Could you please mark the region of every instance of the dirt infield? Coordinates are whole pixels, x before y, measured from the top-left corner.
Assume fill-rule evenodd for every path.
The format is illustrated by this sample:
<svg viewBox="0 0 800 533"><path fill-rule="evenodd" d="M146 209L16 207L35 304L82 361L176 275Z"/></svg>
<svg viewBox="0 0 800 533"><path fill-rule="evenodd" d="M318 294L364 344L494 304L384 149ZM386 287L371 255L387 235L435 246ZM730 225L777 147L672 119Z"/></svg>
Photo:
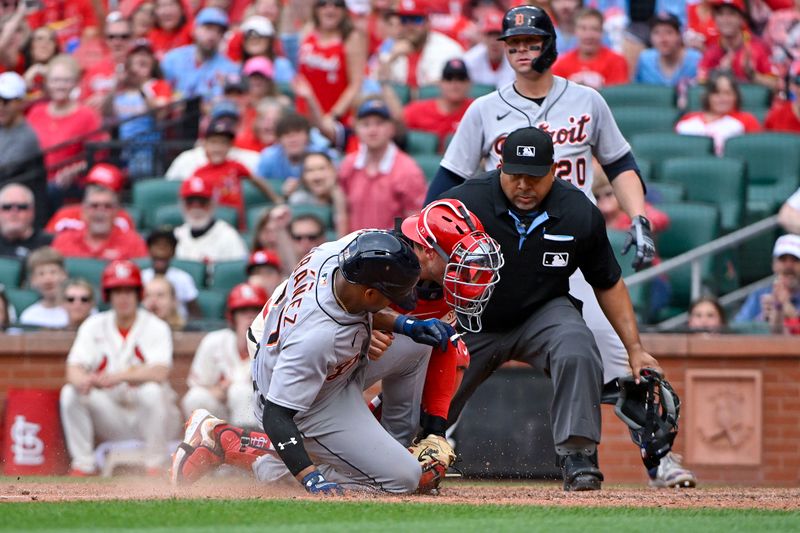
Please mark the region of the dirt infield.
<svg viewBox="0 0 800 533"><path fill-rule="evenodd" d="M352 493L344 499L355 501L376 501L478 504L628 507L691 508L748 508L778 510L800 510L800 489L728 487L673 490L608 486L599 492L585 493L565 493L557 483L484 482L447 481L438 496L406 496L402 497L357 493ZM182 488L171 487L164 479L126 478L79 480L75 481L62 478L28 480L11 478L0 478L0 502L20 502L91 501L137 499L274 499L283 498L298 499L309 498L300 487L264 487L249 479L226 478L206 479L194 486Z"/></svg>

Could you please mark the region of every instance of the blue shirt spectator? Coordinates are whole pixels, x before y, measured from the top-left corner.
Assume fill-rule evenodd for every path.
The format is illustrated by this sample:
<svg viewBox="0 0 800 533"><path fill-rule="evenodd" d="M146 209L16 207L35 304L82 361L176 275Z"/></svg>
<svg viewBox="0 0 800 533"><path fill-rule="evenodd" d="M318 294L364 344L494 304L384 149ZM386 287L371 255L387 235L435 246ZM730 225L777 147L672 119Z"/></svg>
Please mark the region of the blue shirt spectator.
<svg viewBox="0 0 800 533"><path fill-rule="evenodd" d="M673 14L659 13L651 19L649 36L652 43L652 48L645 50L640 54L634 80L639 83L670 86L674 87L687 85L696 79L698 66L702 56L700 52L692 48L686 48L683 44L680 19Z"/></svg>
<svg viewBox="0 0 800 533"><path fill-rule="evenodd" d="M290 112L281 117L278 121L276 127L277 142L262 151L256 170L257 176L268 179L285 181L291 179L290 190L284 189L283 193L288 196L292 191L302 173L302 163L305 153L311 151L327 151L328 145L319 134L315 135L307 119L300 115Z"/></svg>
<svg viewBox="0 0 800 533"><path fill-rule="evenodd" d="M776 312L785 318L796 318L800 307L800 235L788 234L780 237L776 240L773 251L772 269L775 276L773 285L756 290L750 294L733 322L773 322L776 318Z"/></svg>

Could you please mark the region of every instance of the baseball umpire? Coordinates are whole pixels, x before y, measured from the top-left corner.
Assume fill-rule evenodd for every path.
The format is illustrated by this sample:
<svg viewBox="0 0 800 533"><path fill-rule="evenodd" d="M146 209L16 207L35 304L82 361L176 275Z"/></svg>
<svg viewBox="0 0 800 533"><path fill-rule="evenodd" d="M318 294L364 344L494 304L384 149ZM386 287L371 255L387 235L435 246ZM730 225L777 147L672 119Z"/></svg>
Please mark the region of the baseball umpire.
<svg viewBox="0 0 800 533"><path fill-rule="evenodd" d="M635 376L644 368L659 370L657 361L642 349L630 299L608 239L602 214L581 191L565 181L555 178L554 146L550 135L537 128L529 127L512 132L504 142L502 167L448 191L446 195L460 200L483 221L487 233L499 242L506 262L499 281L483 315L484 332L468 334L464 337L471 354L471 363L451 404L449 422L454 422L467 400L480 384L507 360L519 360L546 371L553 379L554 393L551 414L554 441L562 470L565 490L599 490L603 477L597 466L596 444L600 441L601 423L600 403L603 384L602 360L592 333L581 316L580 302L569 295L570 277L579 267L593 288L602 309L622 338Z"/></svg>
<svg viewBox="0 0 800 533"><path fill-rule="evenodd" d="M652 265L655 249L649 222L645 216L644 185L629 145L621 134L605 101L596 91L553 75L551 69L557 57L556 33L548 14L537 6L519 6L511 9L504 15L502 36L507 58L515 73L515 82L476 100L467 110L444 156L436 176L429 190L427 201L432 201L448 189L472 178L478 173L482 158L486 172L500 167L504 141L510 133L520 128L537 127L552 137L555 157L554 175L580 189L592 201L592 157L596 158L608 176L621 207L632 219L626 250L635 249L634 267L640 269ZM591 287L584 278L585 271L578 269L569 282L571 294L584 302L583 315L595 338L602 357L605 389L613 393L618 387L618 379L630 373L625 347L602 311ZM695 486L695 476L680 465L678 457L670 454L667 460L647 468L653 486Z"/></svg>

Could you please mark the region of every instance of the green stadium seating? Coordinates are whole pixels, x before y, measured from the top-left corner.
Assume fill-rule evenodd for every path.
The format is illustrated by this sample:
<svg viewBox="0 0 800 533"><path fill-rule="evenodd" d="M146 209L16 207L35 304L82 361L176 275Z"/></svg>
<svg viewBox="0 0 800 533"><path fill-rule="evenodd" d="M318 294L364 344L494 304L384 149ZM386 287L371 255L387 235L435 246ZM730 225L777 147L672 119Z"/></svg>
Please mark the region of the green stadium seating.
<svg viewBox="0 0 800 533"><path fill-rule="evenodd" d="M616 122L624 136L629 139L638 134L643 133L656 133L660 132L665 133L673 132L675 123L678 115L676 109L669 107L623 106L619 106L612 109L613 114Z"/></svg>
<svg viewBox="0 0 800 533"><path fill-rule="evenodd" d="M675 158L664 162L661 175L664 180L681 184L686 190L686 200L715 204L719 208L721 217L720 226L724 234L740 228L744 219L746 195L745 163L737 159L709 156L703 157Z"/></svg>
<svg viewBox="0 0 800 533"><path fill-rule="evenodd" d="M144 224L144 217L143 212L138 206L130 205L124 205L123 208L130 216L133 221L136 228L138 229L142 229Z"/></svg>
<svg viewBox="0 0 800 533"><path fill-rule="evenodd" d="M771 98L771 90L764 86L755 84L740 84L739 88L741 95L741 109L750 112L766 109L770 108ZM687 95L687 111L694 111L702 109L702 96L705 91L705 86L701 85L690 86Z"/></svg>
<svg viewBox="0 0 800 533"><path fill-rule="evenodd" d="M312 204L291 204L290 207L292 214L292 218L296 218L303 215L313 215L320 219L325 225L326 229L333 229L333 214L331 206L327 206Z"/></svg>
<svg viewBox="0 0 800 533"><path fill-rule="evenodd" d="M664 161L677 157L701 156L712 155L713 143L711 137L681 135L674 133L643 133L635 136L630 140L636 159L643 158L650 160L652 164L651 180L656 181L661 180L661 167Z"/></svg>
<svg viewBox="0 0 800 533"><path fill-rule="evenodd" d="M197 300L203 316L206 319L220 319L224 317L228 291L212 290L204 290L199 291Z"/></svg>
<svg viewBox="0 0 800 533"><path fill-rule="evenodd" d="M265 196L262 193L250 180L242 181L244 202L246 208L257 206L261 206L270 205L272 202Z"/></svg>
<svg viewBox="0 0 800 533"><path fill-rule="evenodd" d="M280 93L287 96L290 100L294 101L295 97L294 90L291 84L286 82L282 83L277 83L277 87Z"/></svg>
<svg viewBox="0 0 800 533"><path fill-rule="evenodd" d="M105 260L90 258L70 257L66 257L64 263L67 271L70 277L77 277L84 278L89 281L92 285L99 287L103 271L107 263Z"/></svg>
<svg viewBox="0 0 800 533"><path fill-rule="evenodd" d="M6 294L9 304L16 310L17 320L25 309L40 299L38 292L28 289L7 289Z"/></svg>
<svg viewBox="0 0 800 533"><path fill-rule="evenodd" d="M622 252L627 236L627 232L623 231L609 229L607 232L610 243L615 256L621 268L623 278L631 275L635 273L632 263L633 259L633 252L629 251L628 255L623 255ZM629 288L631 299L637 314L641 316L647 316L648 312L648 301L647 294L649 290L650 283L644 283L639 285Z"/></svg>
<svg viewBox="0 0 800 533"><path fill-rule="evenodd" d="M651 161L649 159L636 157L636 162L639 168L642 180L649 186L652 179L652 170L653 166Z"/></svg>
<svg viewBox="0 0 800 533"><path fill-rule="evenodd" d="M238 260L234 261L227 261L215 263L212 267L211 280L210 288L216 291L220 291L226 294L236 285L246 281L246 271L247 261L243 260Z"/></svg>
<svg viewBox="0 0 800 533"><path fill-rule="evenodd" d="M191 276L197 288L202 290L206 285L206 265L202 262L180 259L173 259L171 262L171 266L184 271ZM152 265L151 259L149 257L134 259L133 262L142 270L149 269Z"/></svg>
<svg viewBox="0 0 800 533"><path fill-rule="evenodd" d="M496 90L495 86L491 85L481 84L477 84L473 83L470 90L469 96L474 99L488 94Z"/></svg>
<svg viewBox="0 0 800 533"><path fill-rule="evenodd" d="M419 87L416 100L426 100L436 98L441 95L440 87L437 85L428 85Z"/></svg>
<svg viewBox="0 0 800 533"><path fill-rule="evenodd" d="M771 214L800 186L800 136L786 133L756 133L734 137L728 140L725 146L725 156L745 160L747 179L747 211Z"/></svg>
<svg viewBox="0 0 800 533"><path fill-rule="evenodd" d="M434 154L437 152L439 144L439 138L436 134L428 132L416 130L408 130L406 134L406 152L413 157L419 154Z"/></svg>
<svg viewBox="0 0 800 533"><path fill-rule="evenodd" d="M648 184L648 198L653 197L657 199L656 204L665 203L671 203L683 201L686 197L686 188L682 183L678 183L671 181L661 181L659 182L652 182Z"/></svg>
<svg viewBox="0 0 800 533"><path fill-rule="evenodd" d="M178 193L181 183L179 180L168 180L157 178L138 181L133 185L132 192L132 201L134 206L141 210L143 218L143 227L155 227L155 217L157 209L162 206L169 205L177 205L178 201Z"/></svg>
<svg viewBox="0 0 800 533"><path fill-rule="evenodd" d="M424 174L429 184L432 181L440 165L442 156L438 154L421 154L414 156L414 159L420 167Z"/></svg>
<svg viewBox="0 0 800 533"><path fill-rule="evenodd" d="M400 102L404 105L408 103L411 99L410 94L410 89L407 85L403 84L396 83L392 83L392 87Z"/></svg>
<svg viewBox="0 0 800 533"><path fill-rule="evenodd" d="M0 284L4 285L7 288L15 288L19 287L22 280L23 267L23 263L20 259L13 257L0 257Z"/></svg>
<svg viewBox="0 0 800 533"><path fill-rule="evenodd" d="M176 227L183 224L183 216L179 205L165 205L157 208L155 214L154 219L155 227L168 226ZM237 227L238 214L236 209L225 206L218 206L216 210L216 217L227 222L233 226Z"/></svg>
<svg viewBox="0 0 800 533"><path fill-rule="evenodd" d="M246 217L247 227L249 231L253 231L259 219L264 211L270 207L267 206L252 206L247 209L246 213Z"/></svg>
<svg viewBox="0 0 800 533"><path fill-rule="evenodd" d="M675 93L673 88L659 85L637 84L631 84L615 85L604 88L601 93L608 104L612 109L619 106L632 106L665 107L670 108L675 106Z"/></svg>

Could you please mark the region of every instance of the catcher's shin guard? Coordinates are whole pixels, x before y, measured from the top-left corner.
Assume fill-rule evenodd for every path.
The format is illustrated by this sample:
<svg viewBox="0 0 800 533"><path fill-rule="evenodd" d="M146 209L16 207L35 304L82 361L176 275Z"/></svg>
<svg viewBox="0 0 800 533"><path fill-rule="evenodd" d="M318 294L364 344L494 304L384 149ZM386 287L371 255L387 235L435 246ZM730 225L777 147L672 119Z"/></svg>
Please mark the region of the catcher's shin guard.
<svg viewBox="0 0 800 533"><path fill-rule="evenodd" d="M421 464L422 472L418 486L417 492L421 494L431 494L436 492L445 476L448 467L439 462L435 461L425 464Z"/></svg>
<svg viewBox="0 0 800 533"><path fill-rule="evenodd" d="M240 428L226 424L215 428L215 434L221 448L224 458L224 463L245 470L250 470L253 463L260 457L274 450L269 437L264 433L246 431Z"/></svg>
<svg viewBox="0 0 800 533"><path fill-rule="evenodd" d="M186 423L184 438L173 455L170 473L170 480L173 485L193 483L221 464L223 460L222 451L218 450L213 432L214 428L224 422L204 409L197 409Z"/></svg>

